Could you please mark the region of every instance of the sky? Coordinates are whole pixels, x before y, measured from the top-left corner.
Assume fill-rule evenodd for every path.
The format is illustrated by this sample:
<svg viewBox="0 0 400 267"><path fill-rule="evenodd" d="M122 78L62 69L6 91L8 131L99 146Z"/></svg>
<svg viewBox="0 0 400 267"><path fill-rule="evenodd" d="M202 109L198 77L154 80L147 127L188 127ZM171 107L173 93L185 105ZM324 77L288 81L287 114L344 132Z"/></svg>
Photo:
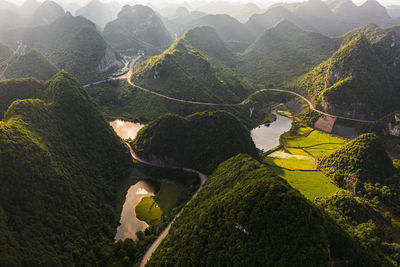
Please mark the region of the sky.
<svg viewBox="0 0 400 267"><path fill-rule="evenodd" d="M268 6L271 4L281 2L301 2L305 0L256 0L252 1L246 0L220 0L223 1L235 3L242 3L253 2L261 6ZM159 3L165 6L168 3L179 3L185 1L189 3L194 0L137 0L136 2L142 3L151 2L155 4ZM90 1L88 0L54 0L57 2L61 2L70 3L74 2L80 4L78 5L83 6ZM400 0L377 0L383 5L396 5L394 4L400 5ZM123 5L127 3L132 2L132 0L99 0L105 2L118 2ZM352 0L355 4L359 5L365 2L367 0ZM9 2L13 2L17 4L21 4L26 0L9 0ZM202 2L207 2L216 1L216 0L205 0ZM197 2L199 0L195 0Z"/></svg>

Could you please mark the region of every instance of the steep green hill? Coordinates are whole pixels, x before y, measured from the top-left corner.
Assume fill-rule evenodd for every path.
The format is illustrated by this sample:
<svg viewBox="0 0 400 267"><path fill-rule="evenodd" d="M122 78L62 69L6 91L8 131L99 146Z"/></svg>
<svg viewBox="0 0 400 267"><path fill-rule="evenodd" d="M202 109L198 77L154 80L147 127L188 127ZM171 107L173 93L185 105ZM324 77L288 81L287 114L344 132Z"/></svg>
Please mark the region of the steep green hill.
<svg viewBox="0 0 400 267"><path fill-rule="evenodd" d="M283 84L305 73L313 67L327 58L337 49L338 45L337 41L317 33L305 31L285 19L271 29L265 31L245 52L242 56L243 63L238 66L238 71L252 81L261 86L274 86Z"/></svg>
<svg viewBox="0 0 400 267"><path fill-rule="evenodd" d="M358 257L357 245L349 239L346 233L331 224L329 229L326 228L323 214L300 194L280 178L273 175L271 171L247 155L240 154L224 162L214 171L197 197L185 209L183 213L172 226L170 233L155 252L149 262L147 266L330 266L334 260L339 262L345 260L354 261L361 265L370 265L368 257Z"/></svg>
<svg viewBox="0 0 400 267"><path fill-rule="evenodd" d="M329 59L298 80L296 87L318 105L328 112L334 114L363 119L375 119L395 109L399 99L399 95L394 89L392 71L386 67L383 60L384 54L380 53L376 45L373 46L362 32L358 32L350 35L344 40L340 49ZM394 64L390 67L393 68Z"/></svg>
<svg viewBox="0 0 400 267"><path fill-rule="evenodd" d="M230 157L240 153L247 153L253 156L257 156L257 152L249 132L239 120L230 113L223 111L216 111L214 112L208 112L196 113L187 117L182 117L178 115L168 114L148 124L140 130L132 145L139 155L147 159L154 160L159 160L181 166L188 167L202 171L209 174L217 165Z"/></svg>
<svg viewBox="0 0 400 267"><path fill-rule="evenodd" d="M239 52L243 51L255 40L256 36L252 32L247 29L245 25L241 23L232 17L228 15L210 15L204 16L187 24L186 27L187 30L197 27L202 26L209 26L215 28L218 34L230 49L235 52Z"/></svg>
<svg viewBox="0 0 400 267"><path fill-rule="evenodd" d="M331 177L342 187L347 188L353 191L357 191L357 183L370 182L374 183L378 182L382 183L384 179L395 173L395 170L393 166L392 161L387 154L382 144L376 135L372 134L365 134L360 136L356 139L348 143L340 149L328 156L319 159L318 167Z"/></svg>
<svg viewBox="0 0 400 267"><path fill-rule="evenodd" d="M112 248L115 230L119 220L119 215L116 209L116 191L118 183L129 174L131 163L128 149L116 135L75 78L66 73L59 73L46 84L42 99L27 99L15 101L8 109L0 126L0 266L60 266L71 265L90 266L109 265L113 254ZM29 80L21 80L25 83Z"/></svg>
<svg viewBox="0 0 400 267"><path fill-rule="evenodd" d="M105 37L116 49L135 53L142 50L151 55L157 54L161 52L165 49L172 43L172 39L159 16L149 7L140 5L131 6L125 5L119 14L117 19L108 23L105 27L104 32Z"/></svg>
<svg viewBox="0 0 400 267"><path fill-rule="evenodd" d="M382 211L373 202L361 197L357 197L345 191L341 191L329 197L316 200L316 204L324 209L329 213L332 218L367 250L369 250L372 257L367 265L376 266L397 266L399 262L398 254L400 249L398 236L399 232L398 225L398 221L394 220L387 214L382 214Z"/></svg>
<svg viewBox="0 0 400 267"><path fill-rule="evenodd" d="M45 81L58 72L57 68L46 59L40 52L35 49L31 49L27 54L17 57L10 62L8 67L5 73L5 78L19 78L32 77L41 80Z"/></svg>
<svg viewBox="0 0 400 267"><path fill-rule="evenodd" d="M232 67L239 62L235 54L230 50L227 47L215 29L209 26L201 26L190 30L183 37L186 41L188 45L190 45L195 49L199 51L210 60L214 63L218 62L226 65L227 66Z"/></svg>
<svg viewBox="0 0 400 267"><path fill-rule="evenodd" d="M68 14L63 17L53 22L52 24L33 28L26 28L8 32L2 39L12 46L16 46L19 39L30 48L35 48L41 52L50 62L59 68L69 72L77 77L82 83L90 82L97 79L100 73L96 73L96 68L100 65L108 50L110 54L110 59L114 55L115 60L111 62L106 62L112 68L117 57L114 51L107 48L107 44L100 33L96 29L95 24L82 17L74 17Z"/></svg>
<svg viewBox="0 0 400 267"><path fill-rule="evenodd" d="M227 103L237 103L247 97L249 89L247 84L243 83L238 75L233 72L227 65L234 65L236 58L225 46L214 30L208 27L202 27L190 31L177 41L167 50L163 54L152 57L140 67L136 69L132 76L132 81L141 86L176 98L206 102Z"/></svg>
<svg viewBox="0 0 400 267"><path fill-rule="evenodd" d="M2 120L3 115L10 105L10 104L16 100L31 98L30 99L42 98L43 92L45 88L44 83L35 79L31 78L27 78L25 79L15 79L0 81L0 117Z"/></svg>

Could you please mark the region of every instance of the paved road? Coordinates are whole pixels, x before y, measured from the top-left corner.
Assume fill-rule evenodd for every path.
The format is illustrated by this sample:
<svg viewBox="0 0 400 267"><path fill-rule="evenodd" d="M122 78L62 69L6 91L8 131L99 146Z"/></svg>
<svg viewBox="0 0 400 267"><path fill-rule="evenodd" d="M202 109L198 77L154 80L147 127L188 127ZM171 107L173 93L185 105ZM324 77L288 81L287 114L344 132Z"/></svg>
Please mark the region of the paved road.
<svg viewBox="0 0 400 267"><path fill-rule="evenodd" d="M208 177L204 174L196 170L185 168L167 165L148 161L143 159L138 156L129 144L128 144L132 158L136 159L137 161L147 165L159 167L163 167L175 169L182 169L186 171L198 174L201 182L201 184L199 188L192 197L179 212L163 231L148 249L142 259L139 267L144 267L147 263L151 256L168 234L172 225L176 220L183 212L185 208L192 200L196 198L198 194L207 180Z"/></svg>
<svg viewBox="0 0 400 267"><path fill-rule="evenodd" d="M133 59L129 64L129 71L125 74L119 77L109 79L100 81L93 83L93 85L101 84L102 83L113 80L121 80L126 79L129 84L141 90L154 95L167 99L178 102L191 104L213 106L236 106L245 104L250 98L262 92L269 91L282 92L291 94L297 96L301 98L309 105L310 109L322 115L330 117L337 118L350 121L366 123L372 123L377 121L364 120L360 119L350 118L342 116L330 114L316 109L310 100L298 93L292 91L280 89L261 89L255 92L250 95L245 99L239 103L228 104L226 103L219 103L203 102L180 99L168 96L154 91L140 86L135 84L131 81L131 77L135 65L143 58L140 56ZM92 84L88 84L83 87L88 87Z"/></svg>
<svg viewBox="0 0 400 267"><path fill-rule="evenodd" d="M272 91L288 93L295 95L303 99L309 105L310 109L314 111L319 113L319 114L335 118L343 119L345 120L358 122L367 123L372 123L377 121L364 120L360 119L351 118L335 115L330 114L319 110L315 108L311 102L306 98L298 93L291 91L279 89L261 89L249 96L249 98L244 101L246 101L251 97L254 95L264 91Z"/></svg>
<svg viewBox="0 0 400 267"><path fill-rule="evenodd" d="M129 77L127 79L128 83L137 88L144 91L158 96L167 99L179 102L193 104L201 105L216 106L236 106L245 104L250 98L262 92L269 91L282 92L292 94L297 96L301 98L309 105L310 109L323 115L335 118L338 118L346 120L351 121L366 123L371 123L376 121L364 120L335 115L330 114L319 110L314 107L310 100L303 96L298 93L292 91L280 89L261 89L255 92L250 95L240 103L232 104L223 104L215 103L201 102L179 99L167 96L160 93L155 92L151 90L137 85L132 82Z"/></svg>

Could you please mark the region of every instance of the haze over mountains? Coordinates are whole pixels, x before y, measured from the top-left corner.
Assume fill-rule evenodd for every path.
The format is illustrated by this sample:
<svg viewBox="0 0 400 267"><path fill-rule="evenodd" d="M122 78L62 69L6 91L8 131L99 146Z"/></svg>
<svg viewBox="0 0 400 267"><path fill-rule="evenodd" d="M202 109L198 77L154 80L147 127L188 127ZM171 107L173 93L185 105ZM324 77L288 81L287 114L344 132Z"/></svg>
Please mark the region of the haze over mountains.
<svg viewBox="0 0 400 267"><path fill-rule="evenodd" d="M380 1L316 0L290 3L213 1L174 2L170 1L76 1L58 0L41 2L30 0L18 4L0 0L0 266L340 266L400 266L400 7L393 5L384 7Z"/></svg>

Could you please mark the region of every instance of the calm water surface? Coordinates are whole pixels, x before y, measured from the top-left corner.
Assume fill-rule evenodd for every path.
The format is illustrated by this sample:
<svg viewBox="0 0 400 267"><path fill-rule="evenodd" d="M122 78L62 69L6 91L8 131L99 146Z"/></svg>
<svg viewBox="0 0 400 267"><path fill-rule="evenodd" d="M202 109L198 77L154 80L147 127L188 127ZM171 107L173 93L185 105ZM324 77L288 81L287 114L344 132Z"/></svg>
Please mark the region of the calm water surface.
<svg viewBox="0 0 400 267"><path fill-rule="evenodd" d="M134 139L136 136L138 132L144 125L139 123L134 123L126 121L120 120L119 119L111 122L110 123L116 133L123 139L127 139L129 138Z"/></svg>
<svg viewBox="0 0 400 267"><path fill-rule="evenodd" d="M139 220L136 216L135 208L140 202L144 197L150 196L154 196L154 188L149 182L145 181L140 181L130 187L127 193L125 201L122 209L120 222L120 226L118 226L117 231L115 238L115 241L122 240L129 238L135 240L137 239L136 234L137 231L144 231L149 225L143 221ZM116 133L123 139L127 139L129 138L133 139L136 137L137 133L144 125L121 120L115 120L109 123L113 128Z"/></svg>
<svg viewBox="0 0 400 267"><path fill-rule="evenodd" d="M289 118L278 114L274 111L273 113L277 116L276 120L268 126L262 125L252 130L251 133L252 138L257 148L262 150L267 151L279 145L279 139L282 134L290 130L292 122Z"/></svg>
<svg viewBox="0 0 400 267"><path fill-rule="evenodd" d="M138 231L144 231L148 226L148 224L140 220L136 217L135 208L140 202L142 198L150 196L154 196L154 190L153 186L149 183L145 181L138 181L135 185L131 186L127 193L125 202L122 210L120 222L120 226L117 228L117 232L115 237L115 241L122 240L129 238L136 240L137 238L135 233Z"/></svg>

